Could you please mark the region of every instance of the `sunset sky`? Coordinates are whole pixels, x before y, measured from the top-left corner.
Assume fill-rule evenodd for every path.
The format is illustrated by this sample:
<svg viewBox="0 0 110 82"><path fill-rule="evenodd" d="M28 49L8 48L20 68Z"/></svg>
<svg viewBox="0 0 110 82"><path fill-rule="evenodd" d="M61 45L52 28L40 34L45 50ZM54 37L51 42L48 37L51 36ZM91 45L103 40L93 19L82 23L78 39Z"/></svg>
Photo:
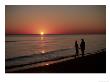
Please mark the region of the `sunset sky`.
<svg viewBox="0 0 110 82"><path fill-rule="evenodd" d="M38 34L42 32L44 32L44 34L77 34L98 33L105 33L106 31L106 7L103 5L96 5L98 6L92 5L66 5L62 6L54 5L55 6L49 5L45 6L39 5L19 5L6 5L5 8L5 26L6 34Z"/></svg>

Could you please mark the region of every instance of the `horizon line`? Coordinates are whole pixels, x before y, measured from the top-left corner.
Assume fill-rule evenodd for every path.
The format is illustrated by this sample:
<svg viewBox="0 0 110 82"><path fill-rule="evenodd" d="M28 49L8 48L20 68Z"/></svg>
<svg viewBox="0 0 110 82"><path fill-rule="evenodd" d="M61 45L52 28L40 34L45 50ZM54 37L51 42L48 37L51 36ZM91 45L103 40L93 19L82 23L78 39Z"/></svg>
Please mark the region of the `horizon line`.
<svg viewBox="0 0 110 82"><path fill-rule="evenodd" d="M82 35L91 34L107 34L105 33L76 33L74 34L43 34L46 35L73 35L84 34ZM42 35L40 34L4 34L7 35Z"/></svg>

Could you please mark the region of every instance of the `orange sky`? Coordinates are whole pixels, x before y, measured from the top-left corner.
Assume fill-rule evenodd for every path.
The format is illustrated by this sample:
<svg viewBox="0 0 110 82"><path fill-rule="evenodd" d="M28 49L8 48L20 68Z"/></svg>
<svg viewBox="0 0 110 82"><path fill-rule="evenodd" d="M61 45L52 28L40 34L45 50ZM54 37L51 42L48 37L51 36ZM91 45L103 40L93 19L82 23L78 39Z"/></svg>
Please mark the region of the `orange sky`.
<svg viewBox="0 0 110 82"><path fill-rule="evenodd" d="M103 5L85 5L87 6L82 5L82 6L75 5L71 6L73 5L65 6L67 5L61 6L50 6L32 6L26 5L28 6L14 5L8 5L6 6L5 7L5 18L6 34L40 34L38 33L43 32L46 34L79 34L96 33L105 33L106 31L106 7Z"/></svg>

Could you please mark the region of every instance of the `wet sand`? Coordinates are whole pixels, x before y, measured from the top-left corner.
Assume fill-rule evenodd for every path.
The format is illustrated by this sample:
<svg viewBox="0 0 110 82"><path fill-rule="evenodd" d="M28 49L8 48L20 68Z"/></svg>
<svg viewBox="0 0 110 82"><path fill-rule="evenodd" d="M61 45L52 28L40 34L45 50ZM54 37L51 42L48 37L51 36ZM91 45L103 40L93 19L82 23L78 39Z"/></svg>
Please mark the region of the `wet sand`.
<svg viewBox="0 0 110 82"><path fill-rule="evenodd" d="M10 72L13 73L106 73L106 51L99 51L101 52L97 52L97 53L85 56L76 58L77 59L72 59L70 60L57 63L49 65L47 65L40 67L36 67L28 69L18 71Z"/></svg>

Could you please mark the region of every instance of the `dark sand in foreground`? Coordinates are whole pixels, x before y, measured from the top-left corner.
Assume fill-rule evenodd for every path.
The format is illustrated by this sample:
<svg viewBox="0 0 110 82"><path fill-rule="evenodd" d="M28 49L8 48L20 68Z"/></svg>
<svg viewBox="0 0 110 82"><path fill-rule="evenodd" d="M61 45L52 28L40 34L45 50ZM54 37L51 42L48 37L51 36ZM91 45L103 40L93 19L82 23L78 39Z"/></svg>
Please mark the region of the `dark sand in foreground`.
<svg viewBox="0 0 110 82"><path fill-rule="evenodd" d="M102 51L94 54L93 54L82 57L81 57L74 59L58 63L52 64L47 66L39 67L32 68L24 70L16 71L12 73L106 73L106 51Z"/></svg>

